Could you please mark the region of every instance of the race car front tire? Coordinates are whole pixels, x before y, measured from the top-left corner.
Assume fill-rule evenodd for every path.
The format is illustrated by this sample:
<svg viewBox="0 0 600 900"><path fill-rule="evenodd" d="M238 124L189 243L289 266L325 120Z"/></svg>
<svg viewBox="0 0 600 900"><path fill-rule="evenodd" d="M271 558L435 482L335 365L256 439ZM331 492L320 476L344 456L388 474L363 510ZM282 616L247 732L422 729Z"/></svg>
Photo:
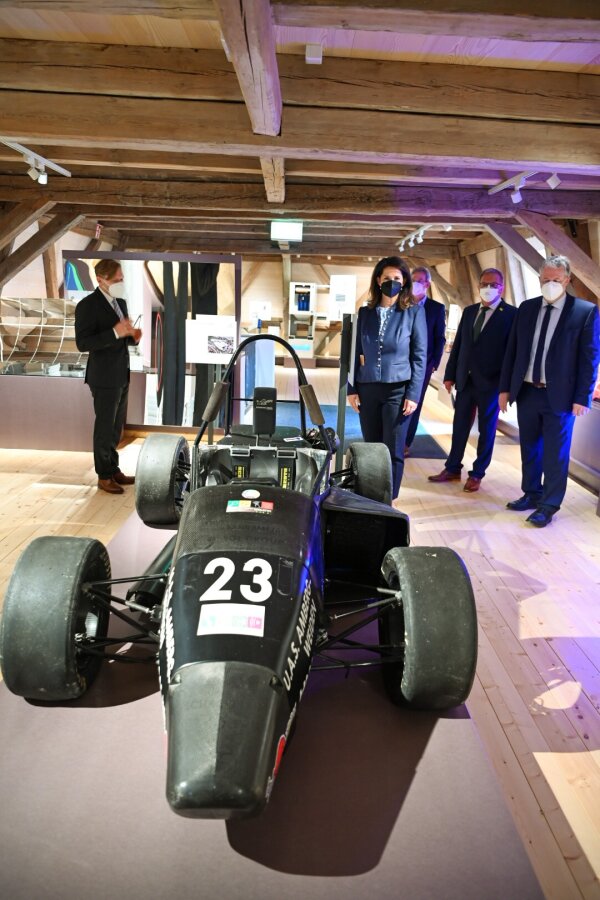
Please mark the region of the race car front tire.
<svg viewBox="0 0 600 900"><path fill-rule="evenodd" d="M382 665L384 684L392 702L398 705L431 710L451 708L462 704L468 696L474 679L477 657L477 622L474 596L469 576L460 557L451 549L444 547L393 548L385 556L382 569L387 584L402 594L398 605L385 609L379 620L380 644L390 647L389 652L402 659Z"/></svg>
<svg viewBox="0 0 600 900"><path fill-rule="evenodd" d="M146 438L139 456L136 472L135 495L136 510L144 524L156 528L174 529L178 527L189 486L190 456L189 445L184 437L171 434L153 434Z"/></svg>
<svg viewBox="0 0 600 900"><path fill-rule="evenodd" d="M351 470L353 488L355 493L366 498L391 505L392 499L392 470L390 452L384 443L363 443L357 442L349 445L346 455L345 467Z"/></svg>
<svg viewBox="0 0 600 900"><path fill-rule="evenodd" d="M0 627L0 666L5 683L10 691L20 696L37 701L65 701L81 696L97 676L103 656L86 653L81 646L86 637L105 638L108 630L109 608L100 604L86 587L89 582L110 580L110 563L106 549L99 541L87 538L47 536L33 540L18 559L6 592Z"/></svg>

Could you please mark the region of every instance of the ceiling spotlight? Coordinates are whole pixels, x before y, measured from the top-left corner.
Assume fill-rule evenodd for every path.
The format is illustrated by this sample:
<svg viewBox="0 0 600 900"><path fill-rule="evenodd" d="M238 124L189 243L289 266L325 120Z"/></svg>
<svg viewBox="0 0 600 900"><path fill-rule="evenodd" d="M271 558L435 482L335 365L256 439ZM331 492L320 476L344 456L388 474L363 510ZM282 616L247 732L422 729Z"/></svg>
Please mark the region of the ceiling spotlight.
<svg viewBox="0 0 600 900"><path fill-rule="evenodd" d="M417 243L422 243L424 239L423 232L419 232L416 237L415 239Z"/></svg>
<svg viewBox="0 0 600 900"><path fill-rule="evenodd" d="M443 225L443 230L444 232L448 232L452 230L452 225L450 224L447 224Z"/></svg>
<svg viewBox="0 0 600 900"><path fill-rule="evenodd" d="M37 181L39 176L39 172L35 166L31 166L27 171L27 173L32 180Z"/></svg>
<svg viewBox="0 0 600 900"><path fill-rule="evenodd" d="M411 238L408 243L409 248L413 248L414 246L414 238L411 237Z"/></svg>
<svg viewBox="0 0 600 900"><path fill-rule="evenodd" d="M38 183L42 185L46 185L48 182L48 175L46 171L43 170L39 172L38 179Z"/></svg>
<svg viewBox="0 0 600 900"><path fill-rule="evenodd" d="M369 256L368 259L369 262L372 262L373 257Z"/></svg>
<svg viewBox="0 0 600 900"><path fill-rule="evenodd" d="M520 191L518 187L515 187L511 193L510 196L513 203L514 204L521 202L522 198L521 192Z"/></svg>
<svg viewBox="0 0 600 900"><path fill-rule="evenodd" d="M546 179L547 185L553 190L557 188L561 184L561 180L556 173L554 173Z"/></svg>

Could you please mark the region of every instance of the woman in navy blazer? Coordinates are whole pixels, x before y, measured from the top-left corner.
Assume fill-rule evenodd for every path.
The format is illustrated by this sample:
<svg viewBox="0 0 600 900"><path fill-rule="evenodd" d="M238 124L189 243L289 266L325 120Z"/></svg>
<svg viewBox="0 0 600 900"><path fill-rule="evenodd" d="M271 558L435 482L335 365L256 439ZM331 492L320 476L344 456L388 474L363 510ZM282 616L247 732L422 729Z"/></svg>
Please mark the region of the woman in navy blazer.
<svg viewBox="0 0 600 900"><path fill-rule="evenodd" d="M372 274L367 306L359 309L356 333L355 363L352 381L348 387L348 401L359 414L363 439L367 442L383 442L389 449L392 461L393 485L393 497L397 496L403 475L405 438L411 414L418 405L425 373L427 353L427 329L425 313L421 306L412 306L410 270L399 257L385 257L377 263Z"/></svg>

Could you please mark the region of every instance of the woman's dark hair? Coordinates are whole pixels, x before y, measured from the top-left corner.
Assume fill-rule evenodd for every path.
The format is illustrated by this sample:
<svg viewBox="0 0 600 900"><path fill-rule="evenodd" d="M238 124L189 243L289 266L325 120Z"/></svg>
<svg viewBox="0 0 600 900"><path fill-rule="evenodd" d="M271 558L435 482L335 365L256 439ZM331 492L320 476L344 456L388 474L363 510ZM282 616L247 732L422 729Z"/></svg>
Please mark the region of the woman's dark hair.
<svg viewBox="0 0 600 900"><path fill-rule="evenodd" d="M395 268L401 271L403 278L403 285L395 304L397 309L402 310L408 309L411 305L411 295L412 281L409 266L399 257L393 256L380 259L374 268L371 278L368 301L367 306L371 308L375 307L380 303L382 294L378 281L382 273L385 268Z"/></svg>

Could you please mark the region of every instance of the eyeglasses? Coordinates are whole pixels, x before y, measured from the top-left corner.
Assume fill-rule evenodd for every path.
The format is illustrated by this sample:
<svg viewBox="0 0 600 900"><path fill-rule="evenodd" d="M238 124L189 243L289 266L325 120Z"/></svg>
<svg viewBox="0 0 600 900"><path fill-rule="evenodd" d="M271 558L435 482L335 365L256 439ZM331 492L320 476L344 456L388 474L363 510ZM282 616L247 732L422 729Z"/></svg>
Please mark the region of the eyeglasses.
<svg viewBox="0 0 600 900"><path fill-rule="evenodd" d="M503 283L493 282L491 283L480 283L479 287L482 288L490 287L492 288L499 289L503 287Z"/></svg>

